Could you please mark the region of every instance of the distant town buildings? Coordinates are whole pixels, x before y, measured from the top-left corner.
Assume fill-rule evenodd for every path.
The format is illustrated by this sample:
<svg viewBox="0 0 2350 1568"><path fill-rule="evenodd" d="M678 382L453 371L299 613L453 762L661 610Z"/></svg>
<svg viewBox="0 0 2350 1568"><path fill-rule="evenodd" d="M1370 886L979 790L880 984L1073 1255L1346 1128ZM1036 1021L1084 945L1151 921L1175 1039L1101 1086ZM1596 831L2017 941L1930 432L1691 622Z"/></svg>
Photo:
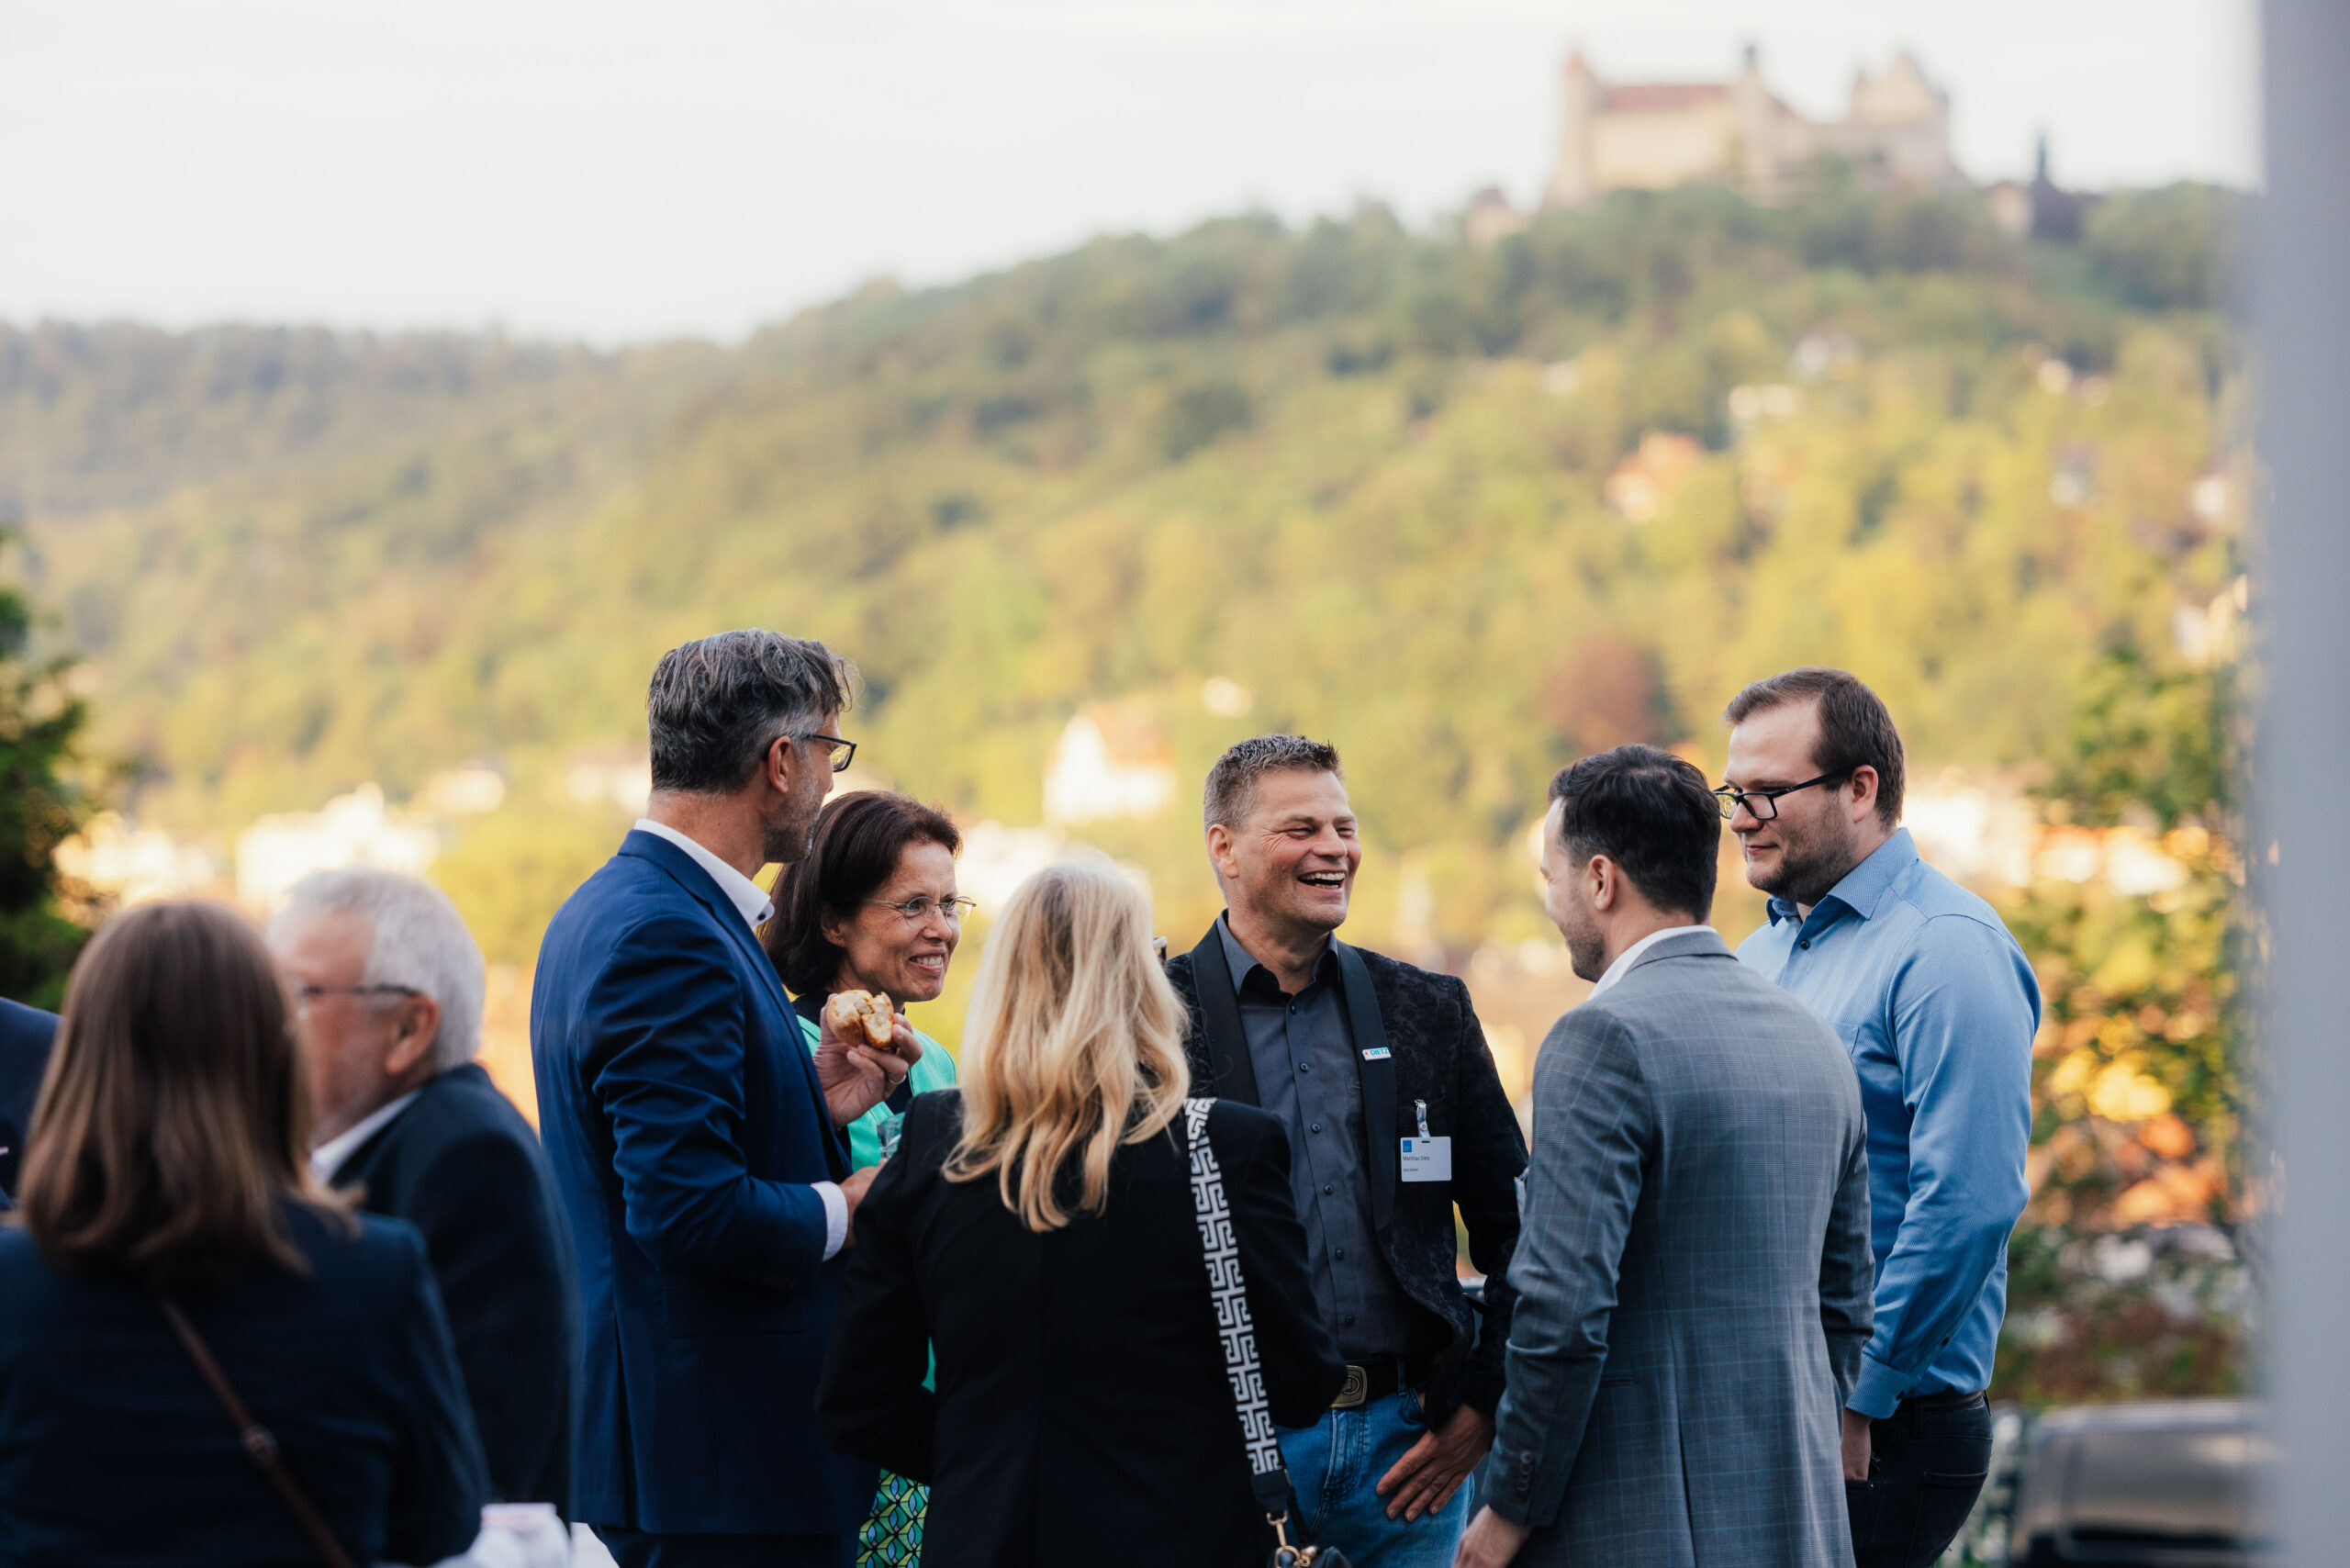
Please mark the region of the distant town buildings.
<svg viewBox="0 0 2350 1568"><path fill-rule="evenodd" d="M1048 822L1062 823L1156 816L1174 800L1177 785L1172 749L1162 729L1147 709L1131 702L1084 709L1070 719L1048 757L1043 781L1044 807Z"/></svg>
<svg viewBox="0 0 2350 1568"><path fill-rule="evenodd" d="M236 890L241 902L254 909L274 909L295 882L312 872L359 865L421 876L440 848L440 834L429 819L387 807L381 788L371 782L329 801L321 811L264 816L237 837L235 848Z"/></svg>
<svg viewBox="0 0 2350 1568"><path fill-rule="evenodd" d="M113 811L95 814L78 834L60 844L54 859L61 874L101 897L126 904L198 892L219 880L220 868L214 857L200 846L184 843L162 829L139 826Z"/></svg>
<svg viewBox="0 0 2350 1568"><path fill-rule="evenodd" d="M1907 51L1881 73L1856 73L1846 117L1835 121L1812 121L1780 99L1762 80L1756 49L1748 47L1739 73L1728 82L1610 84L1600 79L1578 49L1564 68L1561 129L1556 163L1543 200L1547 207L1582 206L1614 189L1656 190L1699 183L1723 183L1762 199L1784 194L1804 171L1826 159L1843 163L1863 184L1875 188L1938 189L1962 183L1949 149L1949 100ZM1495 228L1494 214L1482 217L1483 228Z"/></svg>
<svg viewBox="0 0 2350 1568"><path fill-rule="evenodd" d="M1628 521L1645 524L1668 511L1681 487L1696 469L1705 455L1703 446L1694 436L1666 431L1650 431L1617 466L1603 485L1603 498L1608 507Z"/></svg>

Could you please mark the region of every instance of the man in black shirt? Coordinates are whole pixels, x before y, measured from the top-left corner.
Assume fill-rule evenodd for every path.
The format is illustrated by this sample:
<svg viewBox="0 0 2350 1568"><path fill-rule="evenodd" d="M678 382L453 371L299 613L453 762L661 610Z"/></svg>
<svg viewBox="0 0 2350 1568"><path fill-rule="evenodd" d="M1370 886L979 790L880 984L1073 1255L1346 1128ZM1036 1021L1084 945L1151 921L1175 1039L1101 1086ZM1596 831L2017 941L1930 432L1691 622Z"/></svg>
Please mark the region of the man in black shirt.
<svg viewBox="0 0 2350 1568"><path fill-rule="evenodd" d="M1285 1123L1314 1294L1350 1367L1346 1391L1314 1427L1281 1432L1306 1538L1338 1544L1362 1568L1448 1568L1466 1518L1460 1485L1492 1442L1513 1297L1505 1280L1518 1226L1514 1182L1527 1164L1524 1143L1462 982L1336 941L1362 853L1334 747L1301 737L1271 734L1232 747L1210 772L1205 795L1206 845L1228 908L1192 952L1170 960L1168 972L1196 1022L1188 1044L1196 1092L1259 1104ZM1481 1316L1458 1283L1454 1204L1467 1225L1472 1262L1489 1280Z"/></svg>

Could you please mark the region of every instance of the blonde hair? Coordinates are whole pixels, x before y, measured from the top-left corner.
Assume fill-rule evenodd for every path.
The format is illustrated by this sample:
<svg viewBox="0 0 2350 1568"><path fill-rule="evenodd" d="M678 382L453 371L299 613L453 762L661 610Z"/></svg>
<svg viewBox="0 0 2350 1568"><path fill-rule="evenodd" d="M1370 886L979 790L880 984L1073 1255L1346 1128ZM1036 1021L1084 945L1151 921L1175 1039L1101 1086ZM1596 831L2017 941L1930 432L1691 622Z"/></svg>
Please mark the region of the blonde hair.
<svg viewBox="0 0 2350 1568"><path fill-rule="evenodd" d="M1191 1081L1181 1048L1185 1014L1152 950L1148 899L1107 862L1056 864L1030 879L1013 896L990 937L978 974L960 1056L963 1134L943 1170L947 1181L967 1182L994 1173L1002 1200L1035 1232L1056 1230L1070 1221L1055 1186L1072 1154L1083 1148L1078 1207L1098 1215L1106 1203L1110 1164L1116 1147L1155 1137L1177 1118Z"/></svg>

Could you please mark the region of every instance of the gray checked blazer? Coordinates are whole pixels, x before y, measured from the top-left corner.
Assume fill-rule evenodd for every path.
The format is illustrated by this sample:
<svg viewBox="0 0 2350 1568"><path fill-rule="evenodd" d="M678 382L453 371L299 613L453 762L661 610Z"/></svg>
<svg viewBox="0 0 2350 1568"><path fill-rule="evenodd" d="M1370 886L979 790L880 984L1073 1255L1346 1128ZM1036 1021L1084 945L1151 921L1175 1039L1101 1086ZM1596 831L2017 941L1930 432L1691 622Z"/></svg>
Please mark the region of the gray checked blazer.
<svg viewBox="0 0 2350 1568"><path fill-rule="evenodd" d="M1526 1568L1606 1562L1613 1568L1848 1564L1852 1561L1841 1482L1840 1414L1870 1334L1872 1282L1863 1118L1855 1073L1843 1047L1821 1020L1738 961L1714 932L1669 936L1648 950L1611 990L1561 1017L1544 1044L1534 1075L1532 1148L1520 1240L1509 1273L1519 1297L1507 1348L1507 1385L1481 1498L1505 1518L1536 1527L1517 1562Z"/></svg>

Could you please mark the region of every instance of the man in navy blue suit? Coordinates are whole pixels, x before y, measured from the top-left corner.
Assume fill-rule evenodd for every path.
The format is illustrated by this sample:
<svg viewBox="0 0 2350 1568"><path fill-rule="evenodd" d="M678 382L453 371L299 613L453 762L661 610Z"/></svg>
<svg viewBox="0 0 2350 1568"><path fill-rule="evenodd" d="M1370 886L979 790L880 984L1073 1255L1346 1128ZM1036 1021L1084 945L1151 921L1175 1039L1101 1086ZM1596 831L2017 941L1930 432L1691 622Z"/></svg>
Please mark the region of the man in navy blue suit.
<svg viewBox="0 0 2350 1568"><path fill-rule="evenodd" d="M11 1206L22 1158L22 1147L57 1027L57 1015L0 998L0 1210Z"/></svg>
<svg viewBox="0 0 2350 1568"><path fill-rule="evenodd" d="M851 1171L845 1127L901 1083L921 1049L901 1017L887 1050L844 1040L826 1024L812 1062L789 1004L754 933L772 907L751 878L764 866L800 857L833 778L855 749L836 733L849 697L849 666L822 644L744 630L683 644L659 661L647 700L653 795L616 856L569 899L548 928L536 972L531 1029L543 1139L578 1252L584 1302L575 1505L624 1568L847 1568L876 1484L873 1467L831 1453L820 1438L812 1409L853 1213L874 1170Z"/></svg>

